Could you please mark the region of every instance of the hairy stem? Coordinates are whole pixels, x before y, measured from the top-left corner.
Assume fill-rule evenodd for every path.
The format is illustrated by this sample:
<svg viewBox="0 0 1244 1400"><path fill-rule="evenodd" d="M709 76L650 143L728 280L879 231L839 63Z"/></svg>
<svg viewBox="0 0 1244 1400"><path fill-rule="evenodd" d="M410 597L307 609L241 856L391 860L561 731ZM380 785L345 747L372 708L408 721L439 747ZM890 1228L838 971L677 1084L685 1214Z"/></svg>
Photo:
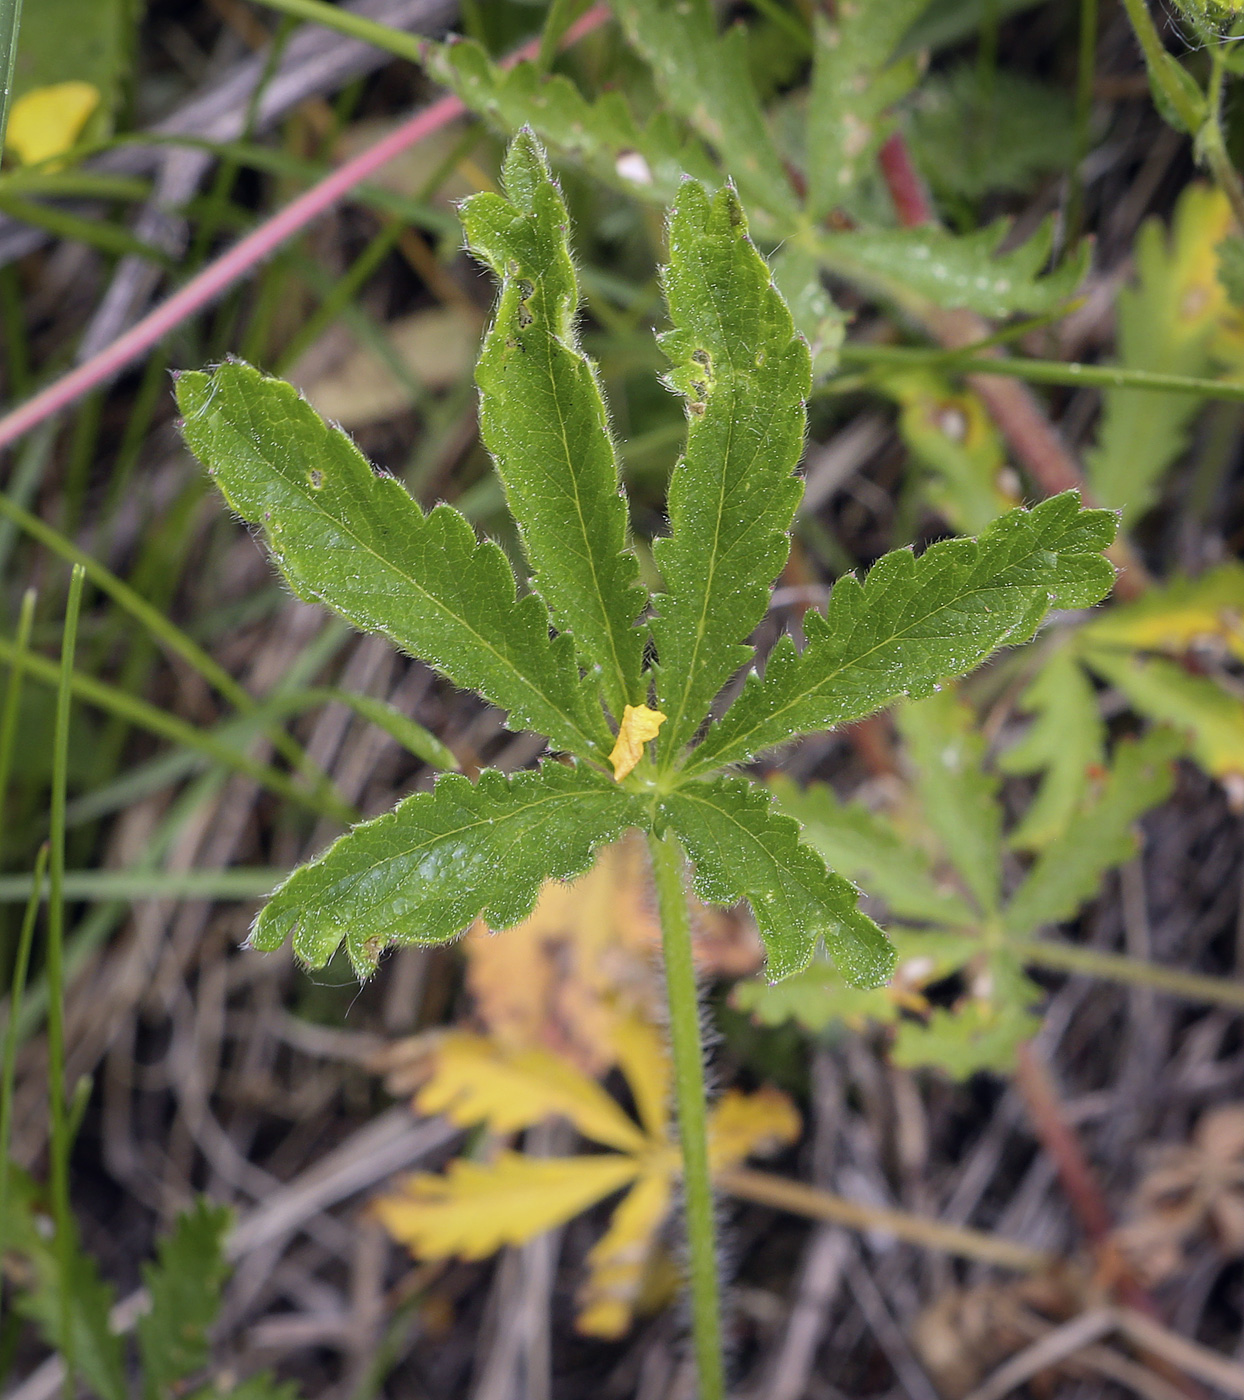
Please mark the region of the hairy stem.
<svg viewBox="0 0 1244 1400"><path fill-rule="evenodd" d="M684 1171L683 1177L690 1270L690 1293L694 1348L699 1379L699 1400L724 1400L725 1391L712 1191L708 1152L706 1101L698 1003L681 848L673 836L649 838L662 929L676 1104Z"/></svg>

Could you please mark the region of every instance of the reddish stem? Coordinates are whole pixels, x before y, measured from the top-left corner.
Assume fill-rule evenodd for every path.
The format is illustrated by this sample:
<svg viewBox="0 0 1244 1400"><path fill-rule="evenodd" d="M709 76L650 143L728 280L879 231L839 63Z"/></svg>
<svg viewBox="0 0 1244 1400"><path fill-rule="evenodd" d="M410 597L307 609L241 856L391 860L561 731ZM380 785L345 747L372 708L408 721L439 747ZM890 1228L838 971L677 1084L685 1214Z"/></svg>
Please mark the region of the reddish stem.
<svg viewBox="0 0 1244 1400"><path fill-rule="evenodd" d="M230 287L394 157L440 129L466 110L459 98L449 95L429 105L372 147L339 167L248 234L102 351L52 384L0 419L0 449L11 445L32 429L69 406L94 389L111 381L177 326L213 302ZM571 44L609 19L609 10L598 4L567 30L563 43ZM535 56L540 46L537 38L506 59L506 66Z"/></svg>
<svg viewBox="0 0 1244 1400"><path fill-rule="evenodd" d="M923 181L913 163L903 137L897 131L887 139L880 151L878 158L881 170L901 225L909 228L937 222L936 215Z"/></svg>

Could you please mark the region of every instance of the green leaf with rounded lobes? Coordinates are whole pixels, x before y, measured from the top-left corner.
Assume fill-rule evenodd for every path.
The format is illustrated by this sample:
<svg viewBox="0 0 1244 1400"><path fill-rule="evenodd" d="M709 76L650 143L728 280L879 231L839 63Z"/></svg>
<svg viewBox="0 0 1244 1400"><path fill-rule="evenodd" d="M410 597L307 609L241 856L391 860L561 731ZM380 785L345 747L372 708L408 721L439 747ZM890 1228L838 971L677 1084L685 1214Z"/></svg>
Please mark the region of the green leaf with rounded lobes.
<svg viewBox="0 0 1244 1400"><path fill-rule="evenodd" d="M883 932L857 908L858 892L850 882L828 870L816 852L801 842L798 823L774 810L770 794L741 778L726 777L687 784L661 801L658 818L676 832L694 863L696 892L705 902L728 906L747 899L769 954L765 973L774 980L798 972L809 965L821 937L844 978L856 987L878 986L893 973L894 953Z"/></svg>
<svg viewBox="0 0 1244 1400"><path fill-rule="evenodd" d="M802 653L784 636L770 655L763 678L751 676L740 695L693 752L684 772L695 774L742 761L799 735L860 719L905 695L927 695L938 682L971 671L999 647L1029 640L1048 609L1086 607L1100 600L1113 584L1114 570L1102 554L1115 535L1117 520L1109 511L1080 509L1077 493L1065 492L1030 509L1015 508L994 522L977 540L955 539L936 543L919 556L906 549L886 554L861 582L848 574L834 583L825 614L811 609L803 620L808 642Z"/></svg>
<svg viewBox="0 0 1244 1400"><path fill-rule="evenodd" d="M322 421L292 386L236 361L206 373L183 373L176 382L184 436L238 514L262 528L276 563L299 597L330 606L364 631L376 632L509 713L511 725L545 734L557 748L602 760L612 741L599 707L589 706L568 636L550 639L548 611L536 595L518 597L510 564L497 544L479 541L467 520L444 504L425 515L397 479L374 470L346 434Z"/></svg>
<svg viewBox="0 0 1244 1400"><path fill-rule="evenodd" d="M501 296L477 366L482 437L493 457L538 587L559 627L572 635L581 663L599 678L610 708L620 723L626 703L641 704L644 633L635 623L648 598L638 579L638 559L627 543L627 505L620 488L618 463L595 367L579 346L575 322L580 294L568 240L569 216L540 146L528 129L512 141L502 171L507 198L484 192L465 201L460 210L470 250L489 265L501 281Z"/></svg>
<svg viewBox="0 0 1244 1400"><path fill-rule="evenodd" d="M673 327L659 338L673 365L665 382L686 399L688 424L686 449L672 472L668 500L670 534L653 545L665 587L653 626L659 658L658 706L668 717L661 738L662 752L672 755L695 734L719 688L752 654L742 643L765 615L771 586L789 553L789 528L803 488L793 473L802 452L810 378L810 357L765 263L749 240L746 220L734 191L727 187L711 197L697 182L685 182L668 225L670 260L663 279Z"/></svg>
<svg viewBox="0 0 1244 1400"><path fill-rule="evenodd" d="M452 939L481 915L492 928L510 927L530 914L544 880L572 879L588 870L596 847L616 839L630 826L645 826L648 804L593 769L548 761L540 769L509 776L486 769L475 784L459 774L442 775L431 791L410 796L390 812L352 829L314 861L298 869L278 888L259 915L249 940L252 947L273 952L292 934L295 954L310 967L323 967L343 942L357 974L370 976L388 944L434 944Z"/></svg>

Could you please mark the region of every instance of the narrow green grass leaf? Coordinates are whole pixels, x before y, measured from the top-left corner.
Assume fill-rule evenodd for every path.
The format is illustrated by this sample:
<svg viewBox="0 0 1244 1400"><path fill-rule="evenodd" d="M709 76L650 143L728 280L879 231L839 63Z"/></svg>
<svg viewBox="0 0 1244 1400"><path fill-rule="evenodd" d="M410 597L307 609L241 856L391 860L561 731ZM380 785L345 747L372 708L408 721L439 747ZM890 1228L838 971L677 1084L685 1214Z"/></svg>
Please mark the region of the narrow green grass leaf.
<svg viewBox="0 0 1244 1400"><path fill-rule="evenodd" d="M1180 737L1169 729L1156 729L1135 742L1123 741L1116 749L1109 776L1097 800L1082 808L1042 853L1004 911L1007 930L1019 938L1030 934L1041 926L1071 919L1082 905L1096 894L1107 871L1129 860L1139 846L1134 825L1144 813L1167 798L1174 784L1173 760L1181 749Z"/></svg>
<svg viewBox="0 0 1244 1400"><path fill-rule="evenodd" d="M233 1218L230 1210L200 1198L192 1208L179 1216L172 1232L158 1240L156 1262L143 1267L144 1281L151 1298L151 1308L137 1323L138 1344L143 1365L143 1400L170 1400L179 1394L177 1384L203 1368L209 1359L208 1331L216 1317L229 1267L224 1255L224 1240Z"/></svg>
<svg viewBox="0 0 1244 1400"><path fill-rule="evenodd" d="M672 472L668 498L670 534L653 545L666 587L653 628L659 656L658 704L667 717L661 752L673 756L694 734L719 688L752 653L742 644L766 612L770 587L789 554L788 532L803 489L793 474L801 456L811 382L809 354L764 262L748 238L746 219L734 190L727 187L710 197L697 182L687 181L680 192L669 225L670 260L663 279L673 327L660 341L673 366L665 382L686 400L688 427L685 451Z"/></svg>
<svg viewBox="0 0 1244 1400"><path fill-rule="evenodd" d="M785 167L768 128L748 63L746 27L737 24L719 37L714 9L709 0L612 0L612 8L632 44L651 67L657 84L672 110L685 119L715 150L725 173L733 178L749 205L785 221L795 216L798 206Z"/></svg>
<svg viewBox="0 0 1244 1400"><path fill-rule="evenodd" d="M927 7L930 0L894 0L882 5L862 0L846 0L835 7L833 22L818 14L806 136L809 217L818 222L849 199L864 172L868 171L891 126L886 119L886 110L907 93L920 73L920 62L915 54L891 63L896 46Z"/></svg>
<svg viewBox="0 0 1244 1400"><path fill-rule="evenodd" d="M1069 649L1063 648L1051 655L1020 698L1021 708L1036 715L1021 741L1000 755L997 765L1007 774L1041 773L1041 784L1020 823L1009 835L1008 844L1016 850L1041 850L1063 832L1086 795L1093 773L1104 768L1106 731L1094 688Z"/></svg>
<svg viewBox="0 0 1244 1400"><path fill-rule="evenodd" d="M763 679L751 676L740 696L692 755L685 771L696 774L745 759L805 732L821 730L863 717L903 696L928 694L937 682L971 671L998 647L1029 640L1049 607L1087 607L1100 600L1113 584L1114 570L1101 553L1114 537L1117 522L1110 512L1080 510L1077 494L1068 491L1029 510L1016 509L999 518L977 541L960 539L938 542L918 557L906 549L886 554L869 572L863 583L849 575L834 584L825 614L811 609L803 618L809 644L799 654L789 636L781 639L769 658Z"/></svg>
<svg viewBox="0 0 1244 1400"><path fill-rule="evenodd" d="M857 802L842 802L828 784L818 783L801 790L790 778L776 777L769 783L781 811L800 822L804 842L814 848L830 866L884 901L890 914L898 918L958 926L972 926L977 919L968 902L938 881L926 852L906 834L900 835L891 822Z"/></svg>
<svg viewBox="0 0 1244 1400"><path fill-rule="evenodd" d="M688 784L662 801L659 815L679 836L696 867L695 886L700 898L712 904L729 905L748 900L768 952L767 975L776 980L806 968L821 937L843 976L855 986L877 986L893 973L894 953L879 927L857 908L858 891L848 880L829 871L814 850L800 842L799 824L775 811L769 794L739 778L726 777Z"/></svg>
<svg viewBox="0 0 1244 1400"><path fill-rule="evenodd" d="M951 687L897 708L896 721L907 746L907 759L912 768L913 782L928 827L938 839L978 909L987 916L997 912L1002 872L1002 813L998 803L998 779L986 767L987 746L974 711L961 701Z"/></svg>
<svg viewBox="0 0 1244 1400"><path fill-rule="evenodd" d="M1042 275L1052 247L1054 228L1052 218L1022 244L1002 254L997 251L1010 230L1005 219L968 234L955 234L935 226L913 228L821 233L816 243L827 266L859 281L878 278L881 283L896 283L945 308L968 308L992 319L1022 312L1034 315L1052 312L1072 296L1085 275L1090 251L1087 245L1052 273Z"/></svg>
<svg viewBox="0 0 1244 1400"><path fill-rule="evenodd" d="M543 75L535 64L524 62L502 70L474 40L455 40L442 45L426 44L422 62L431 76L453 90L468 107L509 137L528 125L551 150L586 168L597 178L636 197L665 207L672 200L686 174L711 183L720 182L721 173L703 146L663 112L657 112L645 123L639 123L624 93L610 89L589 101L570 78L561 74Z"/></svg>
<svg viewBox="0 0 1244 1400"><path fill-rule="evenodd" d="M645 824L646 804L611 780L588 769L548 762L540 769L508 777L487 769L475 785L457 774L440 778L432 791L407 798L393 811L353 829L315 861L298 869L276 892L261 913L250 938L252 946L271 952L292 934L295 954L310 967L323 967L343 941L359 976L371 974L387 944L433 944L453 938L481 914L491 927L504 928L520 921L531 911L543 880L573 878L587 870L596 847L618 838L626 828Z"/></svg>
<svg viewBox="0 0 1244 1400"><path fill-rule="evenodd" d="M580 347L575 325L580 293L568 241L569 215L536 138L526 130L511 143L502 173L507 198L484 192L465 201L460 210L470 250L488 264L501 281L500 299L477 365L482 436L495 461L538 588L559 627L572 635L581 664L599 678L611 710L620 722L625 704L642 702L641 670L644 634L634 625L648 598L638 581L638 559L628 544L627 506L596 368Z"/></svg>
<svg viewBox="0 0 1244 1400"><path fill-rule="evenodd" d="M549 638L547 609L534 594L517 599L511 567L497 544L478 541L466 519L445 504L426 515L395 478L376 473L348 437L323 422L290 384L265 377L248 365L230 362L211 372L182 374L177 389L187 442L218 483L232 507L249 522L262 526L274 559L299 596L331 606L362 629L380 634L510 713L511 722L546 735L558 748L598 757L611 743L602 716L590 716L568 636Z"/></svg>

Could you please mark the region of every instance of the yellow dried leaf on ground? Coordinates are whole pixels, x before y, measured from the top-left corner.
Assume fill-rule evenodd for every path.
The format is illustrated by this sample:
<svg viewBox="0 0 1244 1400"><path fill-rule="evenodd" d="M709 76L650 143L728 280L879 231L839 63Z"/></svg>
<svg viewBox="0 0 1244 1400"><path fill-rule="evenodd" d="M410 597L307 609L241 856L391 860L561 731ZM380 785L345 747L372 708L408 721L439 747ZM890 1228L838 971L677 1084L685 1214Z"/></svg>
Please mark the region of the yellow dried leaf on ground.
<svg viewBox="0 0 1244 1400"><path fill-rule="evenodd" d="M770 1152L797 1139L801 1128L800 1116L788 1096L768 1085L753 1094L745 1094L735 1090L728 1090L712 1108L708 1125L709 1153L712 1170L716 1173L738 1164L750 1155Z"/></svg>
<svg viewBox="0 0 1244 1400"><path fill-rule="evenodd" d="M10 112L4 143L24 165L34 165L61 155L73 148L102 99L99 89L89 82L67 81L31 90L15 101Z"/></svg>
<svg viewBox="0 0 1244 1400"><path fill-rule="evenodd" d="M614 769L615 780L620 781L634 769L642 756L644 745L656 737L666 718L664 714L644 705L636 706L626 704L615 744L608 758Z"/></svg>
<svg viewBox="0 0 1244 1400"><path fill-rule="evenodd" d="M587 1255L588 1276L579 1294L580 1310L576 1319L576 1329L587 1335L613 1339L621 1336L628 1330L652 1260L657 1235L670 1209L672 1194L672 1170L668 1164L662 1169L646 1171L615 1210L609 1230Z"/></svg>
<svg viewBox="0 0 1244 1400"><path fill-rule="evenodd" d="M393 1194L378 1199L372 1211L390 1233L420 1258L482 1258L507 1245L520 1244L563 1223L632 1181L638 1173L636 1158L614 1155L562 1158L535 1158L506 1150L489 1164L456 1159L444 1175L418 1174L407 1178Z"/></svg>
<svg viewBox="0 0 1244 1400"><path fill-rule="evenodd" d="M514 1132L553 1116L565 1117L588 1139L629 1152L643 1151L645 1136L607 1093L593 1080L581 1075L569 1062L541 1049L509 1050L485 1038L464 1033L452 1033L444 1037L438 1049L432 1075L415 1098L416 1108L428 1115L442 1113L464 1127L485 1121L496 1133Z"/></svg>
<svg viewBox="0 0 1244 1400"><path fill-rule="evenodd" d="M1142 651L1157 651L1179 655L1200 644L1224 649L1244 661L1244 565L1232 561L1195 578L1179 578L1169 584L1151 590L1134 602L1108 610L1083 629L1082 639L1086 645L1126 647Z"/></svg>
<svg viewBox="0 0 1244 1400"><path fill-rule="evenodd" d="M617 1060L630 1088L640 1120L649 1138L658 1141L667 1138L669 1127L671 1083L671 1068L669 1058L655 1026L634 1017L619 1018L614 1032Z"/></svg>
<svg viewBox="0 0 1244 1400"><path fill-rule="evenodd" d="M468 984L480 1019L493 1037L510 1046L546 1046L594 1076L605 1072L617 1059L613 1031L620 1017L634 1013L651 1023L659 1014L663 999L659 958L661 935L651 884L647 851L642 838L630 837L602 849L591 871L574 883L547 882L532 914L526 921L495 935L478 922L464 939ZM703 972L738 977L756 970L763 954L754 926L744 914L697 905L691 907L697 967Z"/></svg>

